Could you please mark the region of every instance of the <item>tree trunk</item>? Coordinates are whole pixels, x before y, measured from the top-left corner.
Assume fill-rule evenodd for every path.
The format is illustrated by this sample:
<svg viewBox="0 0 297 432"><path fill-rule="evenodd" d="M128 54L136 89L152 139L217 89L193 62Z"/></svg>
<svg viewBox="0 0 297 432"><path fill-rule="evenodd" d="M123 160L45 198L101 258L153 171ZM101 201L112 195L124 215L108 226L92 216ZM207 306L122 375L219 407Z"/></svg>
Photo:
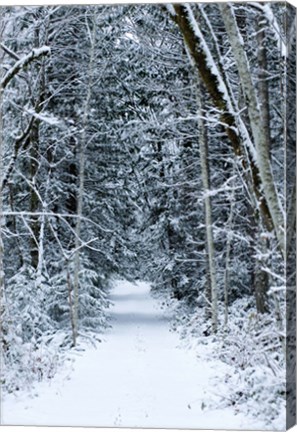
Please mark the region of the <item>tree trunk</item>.
<svg viewBox="0 0 297 432"><path fill-rule="evenodd" d="M81 222L81 217L83 213L83 200L84 192L86 147L87 143L87 136L86 132L90 106L90 102L92 93L94 60L95 53L96 33L96 26L94 16L93 19L93 25L92 34L89 30L90 38L90 57L88 71L87 92L84 106L82 124L82 129L80 146L79 167L79 185L77 203L77 217L78 215L75 231L75 243L74 266L74 274L73 291L74 295L73 310L73 323L74 327L73 336L73 343L75 347L77 342L78 330L79 306L79 278L80 266Z"/></svg>
<svg viewBox="0 0 297 432"><path fill-rule="evenodd" d="M215 256L213 235L211 199L209 195L210 185L208 155L208 147L206 127L203 117L203 112L201 88L200 82L198 80L197 87L198 125L199 136L200 158L202 178L203 188L205 197L204 200L206 235L206 244L209 274L211 297L211 314L213 333L217 331L218 324L217 315L218 314L217 307L217 284L216 279Z"/></svg>
<svg viewBox="0 0 297 432"><path fill-rule="evenodd" d="M39 132L41 121L37 119L33 123L30 134L30 178L31 182L30 201L30 212L34 213L39 210L41 203L38 194L37 174L40 167L40 151ZM39 217L32 216L30 227L33 235L31 238L30 242L31 264L33 268L37 270L39 263L39 247L40 225ZM38 90L37 99L35 103L35 111L37 114L41 112L43 107L43 103L45 99L45 74L44 63L40 70L40 77L38 81ZM35 46L38 47L40 40L39 30L38 26L35 30Z"/></svg>
<svg viewBox="0 0 297 432"><path fill-rule="evenodd" d="M230 211L227 223L227 233L226 256L225 262L224 281L224 324L227 328L228 322L229 292L230 276L230 272L229 268L230 260L231 248L232 236L231 231L232 233L233 219L234 211L235 189L234 179L232 184L233 188L231 198L230 207ZM233 169L233 176L235 176L235 169Z"/></svg>
<svg viewBox="0 0 297 432"><path fill-rule="evenodd" d="M265 31L263 27L263 19L265 23L265 17L263 13L260 13L256 25L257 33L258 53L257 51L259 73L258 76L258 95L260 106L260 112L263 126L262 130L265 137L265 146L267 149L267 157L270 161L271 138L270 131L269 91L267 77L267 56L265 44ZM259 229L256 232L256 246L259 256L256 260L255 265L254 292L255 290L256 305L258 313L265 313L269 311L268 300L269 280L269 276L263 268L265 264L262 257L266 255L269 241L261 236L261 229L259 224ZM258 224L262 223L258 220Z"/></svg>
<svg viewBox="0 0 297 432"><path fill-rule="evenodd" d="M268 274L263 268L266 264L263 257L267 254L267 239L263 238L260 231L256 230L255 234L256 238L255 240L256 244L255 250L258 255L255 260L254 275L254 288L256 303L257 312L261 314L269 312L268 302L268 298L269 278Z"/></svg>
<svg viewBox="0 0 297 432"><path fill-rule="evenodd" d="M265 44L265 31L263 27L263 21L265 18L261 13L257 21L257 32L258 54L258 65L259 69L258 80L258 93L259 97L261 114L262 120L264 127L263 133L265 134L266 144L268 147L268 153L270 150L271 145L270 126L270 119L269 100L270 102L269 94L269 90L267 77L268 73L267 55Z"/></svg>
<svg viewBox="0 0 297 432"><path fill-rule="evenodd" d="M39 165L39 127L40 121L36 121L31 131L30 138L31 145L30 150L30 179L31 183L30 198L30 212L34 214L38 211L39 207L39 200L36 188L38 187L36 180L36 176L38 171ZM32 234L30 238L30 244L31 264L34 269L37 269L38 263L38 242L40 226L39 220L39 216L32 216L31 218L30 227Z"/></svg>
<svg viewBox="0 0 297 432"><path fill-rule="evenodd" d="M245 97L253 136L257 153L257 163L262 186L272 220L274 228L281 252L284 257L285 251L285 244L283 228L284 228L284 218L280 202L277 195L270 162L268 145L265 130L265 126L259 110L259 103L252 78L247 59L245 50L242 44L240 35L233 12L232 7L229 3L221 3L219 5L236 63Z"/></svg>
<svg viewBox="0 0 297 432"><path fill-rule="evenodd" d="M211 55L201 33L200 40L195 33L192 23L189 18L189 14L188 5L178 4L174 4L175 15L171 15L172 19L177 23L183 36L185 43L206 88L214 104L219 110L221 114L220 120L232 145L235 154L243 165L243 169L246 174L247 163L244 149L242 143L244 137L240 136L237 131L237 124L230 101L230 96L223 80L222 80L216 67L212 68L209 62L208 56ZM271 231L273 227L270 209L267 204L266 198L262 192L261 178L258 167L254 162L252 157L250 157L251 178L246 176L246 181L250 188L254 193L264 223L267 230Z"/></svg>

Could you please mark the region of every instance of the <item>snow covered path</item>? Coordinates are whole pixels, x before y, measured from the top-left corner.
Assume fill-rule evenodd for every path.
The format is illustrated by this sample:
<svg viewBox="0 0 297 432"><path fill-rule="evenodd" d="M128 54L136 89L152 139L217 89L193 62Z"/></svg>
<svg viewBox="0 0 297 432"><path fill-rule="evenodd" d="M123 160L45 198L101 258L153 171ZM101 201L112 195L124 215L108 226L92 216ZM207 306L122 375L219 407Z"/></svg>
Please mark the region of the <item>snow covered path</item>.
<svg viewBox="0 0 297 432"><path fill-rule="evenodd" d="M245 418L235 414L232 409L210 411L201 409L202 400L211 398L210 380L216 373L214 364L199 361L193 351L179 348L179 336L169 331L168 319L156 301L149 295L149 285L145 283L133 284L121 281L116 283L110 299L114 304L111 312L112 318L112 327L105 335L105 341L97 344L97 349L88 346L85 351L74 361L74 369L67 380L64 375L57 374L51 382L42 382L35 385L33 395L23 392L17 397L10 395L5 398L2 407L2 424L26 425L87 426L157 427L204 428L245 429L250 426Z"/></svg>

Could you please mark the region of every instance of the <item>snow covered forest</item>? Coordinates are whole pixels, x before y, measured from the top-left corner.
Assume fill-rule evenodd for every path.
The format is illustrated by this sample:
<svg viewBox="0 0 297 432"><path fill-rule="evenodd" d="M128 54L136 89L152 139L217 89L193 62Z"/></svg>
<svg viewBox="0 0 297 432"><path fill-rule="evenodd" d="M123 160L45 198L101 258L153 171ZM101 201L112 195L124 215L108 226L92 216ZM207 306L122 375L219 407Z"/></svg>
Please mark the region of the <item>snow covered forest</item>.
<svg viewBox="0 0 297 432"><path fill-rule="evenodd" d="M259 421L257 427L282 429L295 421L295 360L293 351L295 340L295 147L296 24L294 8L285 3L251 3L201 3L152 5L0 7L0 63L1 127L0 154L0 254L1 385L3 398L16 395L42 381L53 380L64 366L65 358L87 340L104 346L104 332L112 332L113 322L110 318L114 281L119 279L131 284L143 281L151 285L151 294L170 318L171 331L178 334L189 350L202 349L197 362L214 361L217 366L221 396L200 404L204 412L211 414L213 407L229 408ZM220 376L221 365L231 368Z"/></svg>

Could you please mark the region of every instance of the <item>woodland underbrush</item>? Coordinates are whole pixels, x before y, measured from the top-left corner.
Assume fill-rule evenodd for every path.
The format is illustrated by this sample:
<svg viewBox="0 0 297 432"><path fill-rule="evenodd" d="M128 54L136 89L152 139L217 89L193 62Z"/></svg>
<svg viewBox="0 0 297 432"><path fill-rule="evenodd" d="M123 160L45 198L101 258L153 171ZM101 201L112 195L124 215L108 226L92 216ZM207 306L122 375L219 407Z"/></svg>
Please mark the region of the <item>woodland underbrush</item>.
<svg viewBox="0 0 297 432"><path fill-rule="evenodd" d="M209 387L215 389L201 404L202 408L211 410L230 406L234 407L235 412L241 412L254 418L270 429L281 429L285 427L285 396L286 388L285 383L286 373L284 332L280 329L280 324L269 314L257 314L256 307L251 296L236 300L229 308L228 323L220 322L219 330L215 336L211 332L211 326L205 316L205 309L196 305L189 306L186 301L180 301L167 296L159 298L163 308L170 309L172 318L171 330L180 333L182 345L195 350L198 358L215 363L216 377ZM220 311L219 316L224 317L223 304L219 304Z"/></svg>
<svg viewBox="0 0 297 432"><path fill-rule="evenodd" d="M16 275L7 280L6 294L1 305L0 315L2 319L0 343L0 358L1 372L0 381L2 394L12 393L22 390L30 390L35 382L52 379L58 371L62 370L70 353L79 350L81 343L95 343L100 340L101 334L109 325L107 310L109 306L109 302L107 298L108 283L104 289L104 281L100 281L96 273L82 269L81 273L82 281L82 287L79 302L79 323L78 336L75 346L71 321L73 315L72 306L67 289L66 276L63 272L54 277L43 277L37 286L34 271L27 266Z"/></svg>
<svg viewBox="0 0 297 432"><path fill-rule="evenodd" d="M20 390L29 390L34 382L46 380L51 380L55 375L58 370L64 364L66 352L71 348L71 342L69 336L66 332L58 332L58 333L42 337L37 341L23 342L22 337L14 336L14 345L8 349L1 350L1 389L4 395L7 393L14 393Z"/></svg>
<svg viewBox="0 0 297 432"><path fill-rule="evenodd" d="M73 360L82 351L84 351L86 346L95 346L97 342L101 342L101 336L104 331L102 328L101 333L92 331L80 332L76 347L73 346L72 339L70 332L64 331L59 331L54 334L45 335L39 339L37 343L31 342L23 343L21 339L15 340L19 345L14 345L14 349L7 352L1 350L1 388L2 396L11 393L16 393L20 390L26 390L30 392L34 387L35 383L43 381L50 381L58 374L67 375L69 372L69 361L71 365Z"/></svg>

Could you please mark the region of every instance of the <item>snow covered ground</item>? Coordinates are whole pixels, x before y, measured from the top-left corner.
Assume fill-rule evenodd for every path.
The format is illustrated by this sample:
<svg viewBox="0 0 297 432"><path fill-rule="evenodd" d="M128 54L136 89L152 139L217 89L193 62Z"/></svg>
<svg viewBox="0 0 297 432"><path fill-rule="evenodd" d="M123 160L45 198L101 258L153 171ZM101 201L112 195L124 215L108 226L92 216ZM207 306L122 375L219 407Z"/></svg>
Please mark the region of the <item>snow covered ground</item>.
<svg viewBox="0 0 297 432"><path fill-rule="evenodd" d="M72 363L72 369L60 371L50 382L38 382L31 391L20 392L16 395L7 395L2 403L1 416L1 424L8 425L98 426L109 427L117 426L136 427L226 429L258 429L264 426L235 412L233 408L211 410L207 409L207 401L215 397L216 389L210 385L213 378L226 372L227 365L207 361L197 357L197 352L180 347L179 335L170 331L169 318L159 304L150 295L149 284L141 282L134 284L124 281L117 281L111 294L111 299L114 304L111 311L112 327L105 333L103 343L96 343L96 348L85 343L80 345L81 351L75 350L71 355L76 360Z"/></svg>

